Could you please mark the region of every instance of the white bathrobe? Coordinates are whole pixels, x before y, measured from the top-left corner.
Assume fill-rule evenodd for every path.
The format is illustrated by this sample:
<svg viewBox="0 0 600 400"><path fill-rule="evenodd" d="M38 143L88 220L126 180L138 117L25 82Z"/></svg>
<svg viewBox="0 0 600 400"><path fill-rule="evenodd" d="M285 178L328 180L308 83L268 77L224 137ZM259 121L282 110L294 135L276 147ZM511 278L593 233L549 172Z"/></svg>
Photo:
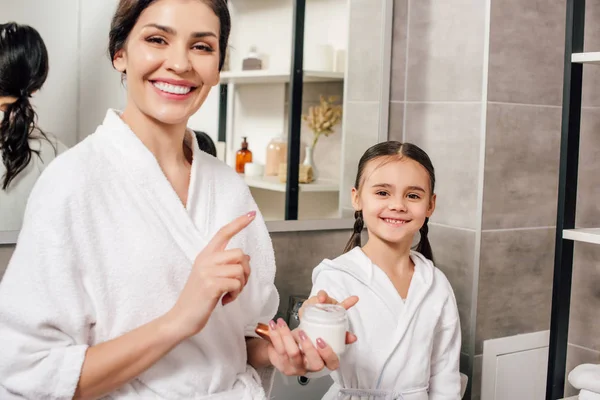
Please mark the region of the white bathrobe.
<svg viewBox="0 0 600 400"><path fill-rule="evenodd" d="M241 215L257 209L246 185L231 168L200 150L193 134L193 159L187 209L181 202L151 153L113 110L109 110L103 123L96 132L55 160L41 176L31 195L17 246L0 287L0 384L6 397L12 394L31 399L70 399L74 394L87 348L122 335L164 314L174 305L188 278L194 259L220 227ZM245 336L253 336L257 322L267 322L277 312L278 295L274 285L274 252L263 218L259 214L252 224L230 242L230 248L240 247L251 256L251 276L240 297L228 306L218 305L204 329L197 335L183 342L148 370L109 396L113 399L176 399L253 400L266 398L257 372L247 366Z"/></svg>
<svg viewBox="0 0 600 400"><path fill-rule="evenodd" d="M352 295L359 296L359 302L348 311L350 331L357 335L359 341L347 347L340 360L340 368L332 373L334 384L323 399L424 400L460 400L461 384L459 365L461 341L459 315L453 291L444 274L418 252L411 252L411 257L415 265L415 270L406 300L402 300L388 276L368 258L360 248L356 248L334 260L325 260L312 272L313 287L311 296L316 295L319 290L325 290L332 297L340 301Z"/></svg>

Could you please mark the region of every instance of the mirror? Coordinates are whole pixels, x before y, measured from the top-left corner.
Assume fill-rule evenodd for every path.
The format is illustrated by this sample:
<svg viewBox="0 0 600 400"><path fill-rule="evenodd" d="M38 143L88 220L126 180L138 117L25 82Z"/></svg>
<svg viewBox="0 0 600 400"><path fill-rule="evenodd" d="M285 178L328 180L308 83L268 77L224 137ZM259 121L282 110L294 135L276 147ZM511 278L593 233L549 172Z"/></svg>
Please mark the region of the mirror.
<svg viewBox="0 0 600 400"><path fill-rule="evenodd" d="M367 147L387 137L392 26L392 0L386 1L367 15L356 11L358 1L348 0L229 0L232 22L229 54L220 85L215 87L200 110L190 118L188 126L198 134L210 137L218 156L233 168L244 137L252 154L252 163L243 174L271 230L301 230L303 221L311 230L352 226L345 218L351 217L350 194L359 158ZM95 130L109 108L123 109L127 96L119 75L112 67L107 55L108 31L117 0L94 2L79 0L25 0L18 2L0 0L3 23L11 21L32 26L40 33L48 49L50 70L46 83L31 99L38 116L38 126L67 147L73 146ZM305 119L312 107L319 107L321 95L341 108L342 115L330 133L320 135L314 148L314 133ZM0 223L0 243L15 243L25 206L28 192L21 191L16 199L1 201L2 212L18 216L15 221ZM299 180L297 200L293 199L287 179L287 157L297 151ZM290 71L293 61L301 55L303 60L301 96L293 95L291 88L299 82ZM310 164L316 179L308 184L306 168L299 164ZM300 136L297 146L291 151L290 138ZM60 15L61 23L57 24L49 15ZM305 41L299 52L299 37ZM39 171L28 178L39 177Z"/></svg>

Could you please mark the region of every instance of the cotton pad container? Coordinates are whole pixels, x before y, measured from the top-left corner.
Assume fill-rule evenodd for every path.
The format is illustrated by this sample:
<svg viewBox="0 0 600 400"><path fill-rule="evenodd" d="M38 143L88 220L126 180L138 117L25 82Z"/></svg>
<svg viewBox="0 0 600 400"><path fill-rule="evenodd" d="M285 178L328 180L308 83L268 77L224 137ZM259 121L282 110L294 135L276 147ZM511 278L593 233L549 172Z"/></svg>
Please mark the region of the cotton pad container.
<svg viewBox="0 0 600 400"><path fill-rule="evenodd" d="M315 347L317 347L316 341L320 338L327 343L338 356L344 353L346 348L346 333L348 329L348 321L346 309L342 306L329 304L314 304L312 305L307 305L304 311L300 322L299 329L303 330L310 339Z"/></svg>

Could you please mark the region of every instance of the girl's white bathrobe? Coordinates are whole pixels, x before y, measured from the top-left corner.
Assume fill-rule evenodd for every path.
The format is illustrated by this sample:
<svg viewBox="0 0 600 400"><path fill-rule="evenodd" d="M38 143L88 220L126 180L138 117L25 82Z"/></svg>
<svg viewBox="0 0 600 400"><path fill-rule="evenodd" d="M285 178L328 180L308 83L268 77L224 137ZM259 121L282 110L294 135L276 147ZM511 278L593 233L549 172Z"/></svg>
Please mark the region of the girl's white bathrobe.
<svg viewBox="0 0 600 400"><path fill-rule="evenodd" d="M200 150L193 134L193 160L187 207L182 204L154 157L114 111L109 110L103 123L95 133L56 159L41 176L32 192L16 249L0 286L0 398L71 399L76 388L87 348L122 335L164 314L174 305L188 278L194 259L220 227L237 217L257 209L246 185L231 168ZM251 276L240 297L225 307L219 304L202 331L179 345L148 370L109 396L113 399L170 399L253 400L265 398L260 377L247 363L245 336L253 336L257 321L266 322L275 315L278 305L278 295L274 285L275 270L273 248L263 219L259 214L256 220L230 242L230 248L241 248L251 256Z"/></svg>
<svg viewBox="0 0 600 400"><path fill-rule="evenodd" d="M340 301L352 295L359 296L359 302L348 311L350 331L357 335L358 341L347 347L340 360L340 368L331 373L334 383L323 399L424 400L460 400L461 383L459 364L461 341L459 315L453 291L445 275L420 253L411 252L411 257L415 265L415 269L406 300L402 300L393 284L384 271L372 263L360 248L356 248L334 260L324 260L313 272L313 296L323 289L332 297Z"/></svg>

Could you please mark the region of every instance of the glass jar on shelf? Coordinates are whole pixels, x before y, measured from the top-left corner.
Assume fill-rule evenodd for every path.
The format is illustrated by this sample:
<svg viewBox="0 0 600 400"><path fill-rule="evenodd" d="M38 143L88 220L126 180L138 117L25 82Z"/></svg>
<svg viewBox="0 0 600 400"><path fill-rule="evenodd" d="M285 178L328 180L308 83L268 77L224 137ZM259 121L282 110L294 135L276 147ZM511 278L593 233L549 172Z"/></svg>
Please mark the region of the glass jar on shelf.
<svg viewBox="0 0 600 400"><path fill-rule="evenodd" d="M281 135L272 139L268 144L266 153L265 176L277 176L279 172L279 168L280 164L287 162L287 157L288 145L287 138L283 135Z"/></svg>

